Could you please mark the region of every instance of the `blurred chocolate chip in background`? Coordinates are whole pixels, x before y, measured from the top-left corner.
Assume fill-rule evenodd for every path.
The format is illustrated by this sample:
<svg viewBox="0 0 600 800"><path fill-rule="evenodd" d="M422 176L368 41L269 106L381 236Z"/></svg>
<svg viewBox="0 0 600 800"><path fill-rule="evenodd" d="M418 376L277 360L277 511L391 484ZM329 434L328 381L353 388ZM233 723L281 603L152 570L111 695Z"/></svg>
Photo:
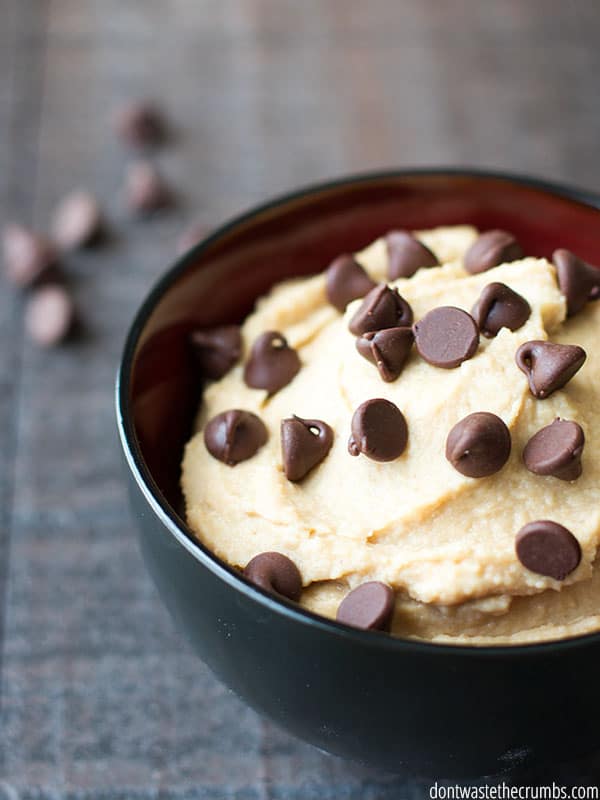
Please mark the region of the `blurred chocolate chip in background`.
<svg viewBox="0 0 600 800"><path fill-rule="evenodd" d="M75 190L64 197L57 207L53 218L52 229L53 238L60 248L66 251L78 249L90 245L100 238L102 226L102 217L99 204L92 193L84 190Z"/></svg>
<svg viewBox="0 0 600 800"><path fill-rule="evenodd" d="M66 339L72 330L75 318L74 304L69 291L63 286L57 284L51 285L50 284L35 290L28 299L25 309L25 329L31 340L43 347L53 347Z"/></svg>
<svg viewBox="0 0 600 800"><path fill-rule="evenodd" d="M135 100L127 103L120 107L115 114L114 123L115 132L121 141L127 146L133 149L140 150L155 148L165 143L167 138L167 127L164 115L152 101Z"/></svg>
<svg viewBox="0 0 600 800"><path fill-rule="evenodd" d="M50 240L26 227L16 223L7 223L4 227L2 237L2 245L5 276L10 283L19 288L25 288L31 286L45 278L57 264L58 257L56 249Z"/></svg>
<svg viewBox="0 0 600 800"><path fill-rule="evenodd" d="M125 179L125 199L128 210L134 215L145 216L171 205L173 198L170 189L154 165L148 161L137 161L130 164L127 169Z"/></svg>

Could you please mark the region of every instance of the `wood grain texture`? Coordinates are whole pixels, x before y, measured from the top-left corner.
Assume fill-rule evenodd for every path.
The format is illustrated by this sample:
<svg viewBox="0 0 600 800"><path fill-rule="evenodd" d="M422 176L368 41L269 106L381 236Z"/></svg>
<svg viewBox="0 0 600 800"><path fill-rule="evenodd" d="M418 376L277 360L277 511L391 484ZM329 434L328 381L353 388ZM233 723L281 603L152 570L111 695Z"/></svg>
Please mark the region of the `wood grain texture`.
<svg viewBox="0 0 600 800"><path fill-rule="evenodd" d="M0 294L0 592L3 599L0 800L78 798L187 800L210 798L391 800L426 796L428 783L401 781L340 762L292 739L259 718L218 683L172 628L144 571L129 520L113 418L112 383L126 327L149 286L172 261L178 232L192 218L210 226L279 191L342 173L394 165L468 164L530 172L600 190L599 15L597 0L566 3L463 0L301 0L0 0L0 215L47 227L55 200L79 184L96 190L105 208L112 235L105 247L68 258L66 266L86 327L84 337L61 350L44 354L22 338L21 301L5 288ZM179 207L150 223L129 221L119 193L128 157L110 133L110 113L125 98L147 95L163 103L175 125L171 146L156 156L160 167L181 193ZM600 765L588 762L575 770L557 767L549 779L596 782Z"/></svg>

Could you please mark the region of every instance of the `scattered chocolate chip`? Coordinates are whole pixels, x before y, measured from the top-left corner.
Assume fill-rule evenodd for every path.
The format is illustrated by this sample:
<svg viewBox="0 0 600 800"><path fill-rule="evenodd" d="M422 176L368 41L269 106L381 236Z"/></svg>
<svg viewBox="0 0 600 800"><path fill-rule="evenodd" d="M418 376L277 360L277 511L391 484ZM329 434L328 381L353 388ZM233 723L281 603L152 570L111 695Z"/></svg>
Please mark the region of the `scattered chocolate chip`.
<svg viewBox="0 0 600 800"><path fill-rule="evenodd" d="M504 284L495 282L486 286L483 290L471 313L482 334L489 338L495 337L500 330L505 327L512 331L519 329L527 322L531 313L530 305L523 297Z"/></svg>
<svg viewBox="0 0 600 800"><path fill-rule="evenodd" d="M449 433L446 444L446 457L458 472L472 478L479 478L491 475L499 471L508 460L511 450L511 436L508 428L501 418L489 412L477 412L469 415L456 424Z"/></svg>
<svg viewBox="0 0 600 800"><path fill-rule="evenodd" d="M207 449L212 456L228 465L233 466L254 456L266 442L268 437L267 429L261 419L253 413L243 410L235 409L220 413L211 419L206 425L204 431L204 440Z"/></svg>
<svg viewBox="0 0 600 800"><path fill-rule="evenodd" d="M239 359L241 354L242 344L240 329L238 325L226 325L208 329L198 330L192 333L190 339L196 360L203 375L212 380L216 380L224 376Z"/></svg>
<svg viewBox="0 0 600 800"><path fill-rule="evenodd" d="M349 302L364 296L377 285L368 275L361 265L350 255L345 255L340 256L333 261L326 271L326 292L328 300L334 307L343 312Z"/></svg>
<svg viewBox="0 0 600 800"><path fill-rule="evenodd" d="M51 347L60 343L70 334L74 320L74 306L70 295L63 286L49 284L34 291L26 305L24 322L26 331L34 342L43 347Z"/></svg>
<svg viewBox="0 0 600 800"><path fill-rule="evenodd" d="M274 331L267 331L260 335L255 341L244 370L244 379L248 387L267 390L271 396L288 384L300 370L302 364L296 351L288 345L287 341L283 335Z"/></svg>
<svg viewBox="0 0 600 800"><path fill-rule="evenodd" d="M491 230L480 235L467 251L464 258L464 266L467 272L474 274L483 272L499 265L517 260L524 257L524 251L511 233L500 230Z"/></svg>
<svg viewBox="0 0 600 800"><path fill-rule="evenodd" d="M523 452L523 458L526 468L537 475L551 476L568 481L576 480L582 474L581 457L585 441L584 433L580 425L573 421L558 419L541 429L530 438Z"/></svg>
<svg viewBox="0 0 600 800"><path fill-rule="evenodd" d="M20 225L13 223L8 223L4 226L2 241L5 274L10 283L20 288L24 288L32 285L46 276L57 261L57 254L53 245L44 237Z"/></svg>
<svg viewBox="0 0 600 800"><path fill-rule="evenodd" d="M155 147L163 143L166 137L166 128L163 116L155 105L146 101L132 101L120 108L115 117L115 125L116 133L127 146L136 149L142 149Z"/></svg>
<svg viewBox="0 0 600 800"><path fill-rule="evenodd" d="M356 335L388 328L411 326L413 319L413 313L411 307L396 289L391 289L385 284L380 284L371 290L365 297L363 302L350 321L349 330Z"/></svg>
<svg viewBox="0 0 600 800"><path fill-rule="evenodd" d="M176 251L178 255L182 255L190 250L203 239L207 236L208 230L207 226L200 223L196 223L185 229L177 241L177 246Z"/></svg>
<svg viewBox="0 0 600 800"><path fill-rule="evenodd" d="M339 606L337 613L337 621L358 628L370 630L378 630L388 632L390 628L394 609L395 593L389 585L378 581L366 582L348 593Z"/></svg>
<svg viewBox="0 0 600 800"><path fill-rule="evenodd" d="M53 238L63 250L70 250L80 248L90 244L97 238L101 229L101 213L100 208L95 198L91 193L84 191L74 191L65 197L58 207L55 213L52 228Z"/></svg>
<svg viewBox="0 0 600 800"><path fill-rule="evenodd" d="M568 382L582 366L586 359L586 352L580 346L559 344L542 341L534 340L522 344L517 351L515 358L518 366L528 377L531 392L537 399L545 399Z"/></svg>
<svg viewBox="0 0 600 800"><path fill-rule="evenodd" d="M128 208L133 213L139 215L145 215L165 207L170 204L171 198L170 190L152 163L143 161L131 163L127 170L125 182L125 195Z"/></svg>
<svg viewBox="0 0 600 800"><path fill-rule="evenodd" d="M558 249L553 253L552 260L556 267L559 286L561 293L565 296L567 303L567 316L572 316L580 311L584 307L588 300L597 300L600 296L600 269L588 264L566 249Z"/></svg>
<svg viewBox="0 0 600 800"><path fill-rule="evenodd" d="M479 333L476 323L468 313L458 308L446 306L435 308L429 312L417 323L413 327L417 349L422 358L432 365L448 369L457 367L464 361L471 358L476 352L479 342Z"/></svg>
<svg viewBox="0 0 600 800"><path fill-rule="evenodd" d="M300 597L302 589L302 578L296 565L289 557L277 552L265 552L255 556L246 566L243 573L246 578L261 588L279 595L296 602Z"/></svg>
<svg viewBox="0 0 600 800"><path fill-rule="evenodd" d="M348 444L348 451L353 456L357 456L362 453L374 461L386 462L394 460L404 452L408 439L408 431L406 422L402 413L395 404L385 399L371 399L362 403L353 414L351 425L351 434Z"/></svg>
<svg viewBox="0 0 600 800"><path fill-rule="evenodd" d="M581 548L576 538L569 530L558 523L546 520L542 520L529 523L520 530L516 538L516 554L522 565L531 571L561 581L577 568L581 559Z"/></svg>
<svg viewBox="0 0 600 800"><path fill-rule="evenodd" d="M326 457L333 443L333 432L330 426L321 420L311 419L304 419L297 416L282 420L281 427L281 442L284 472L289 481L299 481L303 478Z"/></svg>
<svg viewBox="0 0 600 800"><path fill-rule="evenodd" d="M387 275L390 280L411 277L421 268L438 266L439 262L435 255L415 237L407 231L398 230L389 232L385 238L388 256L388 268Z"/></svg>
<svg viewBox="0 0 600 800"><path fill-rule="evenodd" d="M387 382L394 381L400 374L410 354L414 338L412 327L396 327L377 331L366 332L356 339L356 347L359 353L370 362L376 365L383 380Z"/></svg>

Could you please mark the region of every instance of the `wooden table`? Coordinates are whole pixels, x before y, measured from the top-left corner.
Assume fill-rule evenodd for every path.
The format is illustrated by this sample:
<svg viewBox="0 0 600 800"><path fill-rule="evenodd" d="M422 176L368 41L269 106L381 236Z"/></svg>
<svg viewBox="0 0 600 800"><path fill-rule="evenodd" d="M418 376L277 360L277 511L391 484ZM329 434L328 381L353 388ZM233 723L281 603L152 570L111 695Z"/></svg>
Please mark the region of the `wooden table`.
<svg viewBox="0 0 600 800"><path fill-rule="evenodd" d="M145 292L173 259L177 234L192 218L210 226L273 194L316 179L388 165L470 164L524 171L600 189L599 16L598 1L504 0L238 0L1 0L0 9L0 216L46 227L55 201L74 186L89 186L101 197L111 228L110 241L100 249L68 258L66 265L86 327L83 338L53 353L40 351L22 336L22 299L5 286L0 294L0 596L3 602L0 800L67 798L143 799L246 798L268 799L403 798L427 796L428 782L406 783L338 761L293 740L258 717L217 682L176 633L146 576L128 514L112 409L113 379L126 327ZM160 166L180 192L179 208L151 223L131 222L118 195L128 156L111 135L110 115L121 99L149 95L163 103L176 127L172 145L158 156ZM580 782L598 777L597 764L578 771Z"/></svg>

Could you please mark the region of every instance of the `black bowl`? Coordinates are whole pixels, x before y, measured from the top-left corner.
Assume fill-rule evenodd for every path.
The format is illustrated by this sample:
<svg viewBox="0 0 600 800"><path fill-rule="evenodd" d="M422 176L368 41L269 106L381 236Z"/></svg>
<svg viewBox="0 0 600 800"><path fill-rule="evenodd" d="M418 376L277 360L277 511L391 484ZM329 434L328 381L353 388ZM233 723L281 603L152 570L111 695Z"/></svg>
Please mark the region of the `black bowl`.
<svg viewBox="0 0 600 800"><path fill-rule="evenodd" d="M442 224L471 223L482 229L497 227L513 231L528 252L549 256L556 247L567 247L594 263L600 263L600 215L592 198L572 189L506 175L447 170L390 172L356 177L306 189L257 208L215 232L181 259L152 290L136 316L126 342L117 382L117 422L128 468L131 502L148 568L170 612L204 661L242 698L290 732L326 751L391 771L443 777L465 777L498 773L514 767L571 759L595 750L600 712L600 634L528 646L474 648L416 642L355 630L312 614L258 590L194 539L180 514L179 461L202 390L188 347L189 331L199 326L242 320L258 296L280 279L320 271L340 252L357 250L393 227L427 228Z"/></svg>

